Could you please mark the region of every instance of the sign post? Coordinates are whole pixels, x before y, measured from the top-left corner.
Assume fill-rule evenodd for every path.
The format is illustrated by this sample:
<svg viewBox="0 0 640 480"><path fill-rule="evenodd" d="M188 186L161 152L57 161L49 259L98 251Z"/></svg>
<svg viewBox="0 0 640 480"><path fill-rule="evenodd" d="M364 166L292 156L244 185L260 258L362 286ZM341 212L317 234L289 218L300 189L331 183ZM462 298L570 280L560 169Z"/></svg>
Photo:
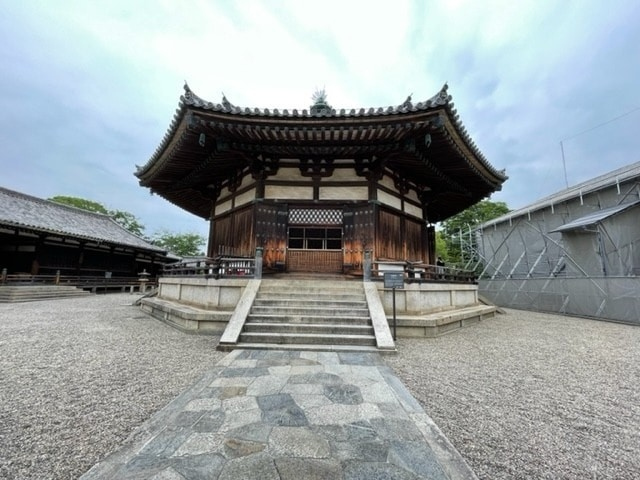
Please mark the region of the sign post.
<svg viewBox="0 0 640 480"><path fill-rule="evenodd" d="M394 342L396 339L396 296L395 292L396 288L404 289L404 272L400 271L398 272L384 272L384 288L391 288L393 293L393 336Z"/></svg>

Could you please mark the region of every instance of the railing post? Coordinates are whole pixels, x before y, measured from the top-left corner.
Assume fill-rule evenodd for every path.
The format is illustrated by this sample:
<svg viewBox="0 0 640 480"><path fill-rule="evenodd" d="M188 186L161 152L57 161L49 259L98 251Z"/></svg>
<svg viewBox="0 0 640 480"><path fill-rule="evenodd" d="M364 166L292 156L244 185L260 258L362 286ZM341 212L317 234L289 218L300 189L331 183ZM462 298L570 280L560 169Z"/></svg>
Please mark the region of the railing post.
<svg viewBox="0 0 640 480"><path fill-rule="evenodd" d="M54 282L57 286L60 282L60 270L57 270L56 273Z"/></svg>
<svg viewBox="0 0 640 480"><path fill-rule="evenodd" d="M0 284L5 284L7 281L7 268L3 268L2 271L0 279Z"/></svg>
<svg viewBox="0 0 640 480"><path fill-rule="evenodd" d="M371 253L373 253L369 250L364 251L363 273L363 281L368 282L372 281L371 280L371 274L372 264Z"/></svg>
<svg viewBox="0 0 640 480"><path fill-rule="evenodd" d="M256 250L255 254L254 277L256 279L261 279L262 277L263 255L263 247L257 247Z"/></svg>

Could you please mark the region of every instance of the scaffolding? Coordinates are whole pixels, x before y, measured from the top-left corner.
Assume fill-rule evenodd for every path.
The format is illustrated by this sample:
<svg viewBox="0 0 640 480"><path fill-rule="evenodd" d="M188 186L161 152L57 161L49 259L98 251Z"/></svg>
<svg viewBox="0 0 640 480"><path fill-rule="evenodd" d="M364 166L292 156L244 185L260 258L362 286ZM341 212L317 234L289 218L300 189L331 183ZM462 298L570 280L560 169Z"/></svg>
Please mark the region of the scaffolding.
<svg viewBox="0 0 640 480"><path fill-rule="evenodd" d="M466 242L467 258L476 262L470 268L480 272L479 291L498 305L515 308L598 318L640 324L640 162L545 198L529 206L486 223L475 229L475 242Z"/></svg>

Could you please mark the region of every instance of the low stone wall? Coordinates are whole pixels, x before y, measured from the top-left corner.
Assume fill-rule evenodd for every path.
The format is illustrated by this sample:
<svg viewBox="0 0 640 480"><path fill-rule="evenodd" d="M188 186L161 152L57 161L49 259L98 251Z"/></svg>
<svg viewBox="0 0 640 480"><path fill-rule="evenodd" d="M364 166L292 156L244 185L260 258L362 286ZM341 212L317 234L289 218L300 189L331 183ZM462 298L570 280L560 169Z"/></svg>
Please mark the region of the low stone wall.
<svg viewBox="0 0 640 480"><path fill-rule="evenodd" d="M478 286L474 284L425 283L421 284L415 283L405 283L404 288L395 290L396 302L396 312L411 315L418 315L427 314L471 306L478 304ZM383 283L375 282L386 314L390 316L393 312L393 289L385 289Z"/></svg>
<svg viewBox="0 0 640 480"><path fill-rule="evenodd" d="M160 277L159 282L158 298L169 301L209 310L233 310L240 299L250 279L222 279L191 277Z"/></svg>
<svg viewBox="0 0 640 480"><path fill-rule="evenodd" d="M209 334L221 335L225 329L238 303L251 279L218 279L202 277L160 277L158 284L158 297L141 299L141 309L152 316L172 326L188 333Z"/></svg>
<svg viewBox="0 0 640 480"><path fill-rule="evenodd" d="M436 283L411 284L405 283L404 288L395 290L396 304L396 337L435 337L478 322L485 318L495 315L496 307L481 305L478 299L478 286L474 284ZM390 328L393 328L393 289L384 289L384 283L375 282Z"/></svg>

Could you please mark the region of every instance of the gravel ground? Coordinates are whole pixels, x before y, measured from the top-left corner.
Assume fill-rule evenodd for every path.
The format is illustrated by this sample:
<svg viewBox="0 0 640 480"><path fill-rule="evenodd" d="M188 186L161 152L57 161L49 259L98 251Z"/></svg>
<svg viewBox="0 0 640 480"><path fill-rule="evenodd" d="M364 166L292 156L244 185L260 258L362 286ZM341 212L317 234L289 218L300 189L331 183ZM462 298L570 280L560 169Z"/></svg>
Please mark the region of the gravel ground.
<svg viewBox="0 0 640 480"><path fill-rule="evenodd" d="M509 310L501 316L436 339L399 339L398 355L385 358L432 417L482 479L640 479L640 328L546 314ZM0 479L75 479L121 444L136 428L196 380L225 354L214 351L218 338L186 335L150 318L130 305L136 297L126 293L20 304L0 304Z"/></svg>
<svg viewBox="0 0 640 480"><path fill-rule="evenodd" d="M126 294L108 294L69 299L13 304L0 304L0 479L75 479L116 448L141 424L195 381L225 354L214 350L219 338L183 334L149 317L131 304L139 296Z"/></svg>
<svg viewBox="0 0 640 480"><path fill-rule="evenodd" d="M400 339L397 343L399 354L386 360L481 479L640 479L640 327L508 309L506 314L436 339Z"/></svg>

